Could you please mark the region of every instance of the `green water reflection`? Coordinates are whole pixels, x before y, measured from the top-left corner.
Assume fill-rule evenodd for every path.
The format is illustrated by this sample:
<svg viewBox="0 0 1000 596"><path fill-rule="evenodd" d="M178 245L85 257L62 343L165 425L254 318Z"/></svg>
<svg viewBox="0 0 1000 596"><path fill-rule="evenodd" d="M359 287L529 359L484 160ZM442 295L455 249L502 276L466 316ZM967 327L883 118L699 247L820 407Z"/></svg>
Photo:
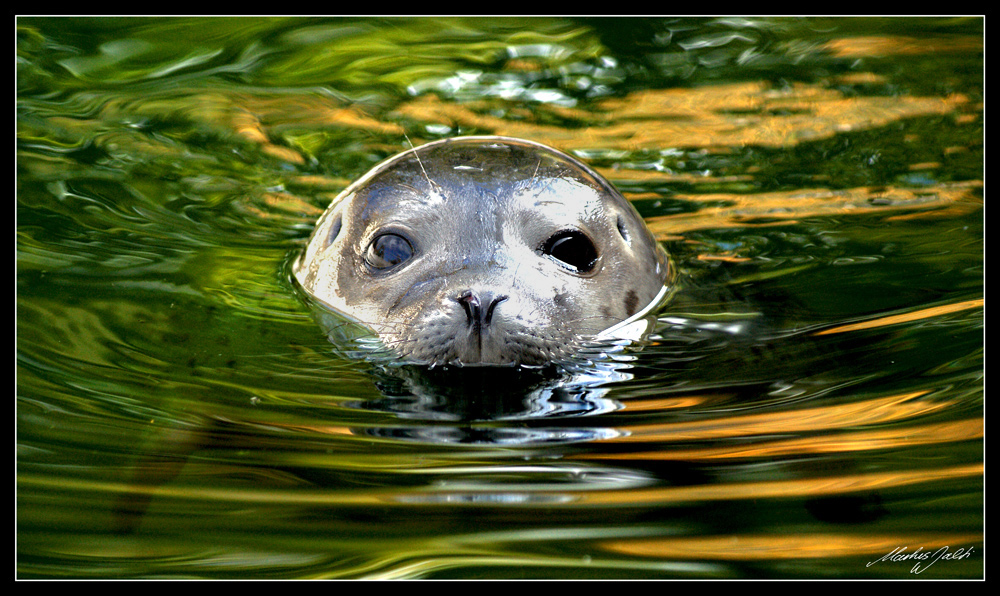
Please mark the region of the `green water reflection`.
<svg viewBox="0 0 1000 596"><path fill-rule="evenodd" d="M19 18L17 22L17 400L17 576L27 578L974 578L983 577L984 295L983 168L983 19L219 18ZM605 362L557 378L492 378L385 367L335 353L291 284L287 268L331 198L378 161L409 146L462 133L522 136L573 153L605 174L631 199L681 268L683 284L646 347L629 361ZM913 563L882 558L898 548L953 554L916 574Z"/></svg>

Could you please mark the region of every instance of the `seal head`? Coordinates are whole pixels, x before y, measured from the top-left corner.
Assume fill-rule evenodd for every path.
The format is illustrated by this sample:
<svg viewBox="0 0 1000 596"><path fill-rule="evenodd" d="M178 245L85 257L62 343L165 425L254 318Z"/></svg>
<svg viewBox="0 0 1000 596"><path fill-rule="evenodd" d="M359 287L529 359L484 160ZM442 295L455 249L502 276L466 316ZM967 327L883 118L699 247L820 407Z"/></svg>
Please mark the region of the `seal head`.
<svg viewBox="0 0 1000 596"><path fill-rule="evenodd" d="M391 351L407 362L434 365L543 365L570 355L582 342L658 303L670 282L671 268L667 257L635 210L610 183L582 163L558 151L529 141L501 137L461 137L425 144L384 161L340 194L318 221L306 249L292 267L297 281L316 302L371 329Z"/></svg>

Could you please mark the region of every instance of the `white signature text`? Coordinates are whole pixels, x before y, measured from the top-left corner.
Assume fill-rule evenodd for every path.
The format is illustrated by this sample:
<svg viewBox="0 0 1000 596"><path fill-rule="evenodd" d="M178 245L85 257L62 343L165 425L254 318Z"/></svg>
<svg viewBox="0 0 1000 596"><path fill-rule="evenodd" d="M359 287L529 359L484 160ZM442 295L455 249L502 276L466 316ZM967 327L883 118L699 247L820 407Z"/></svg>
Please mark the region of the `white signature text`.
<svg viewBox="0 0 1000 596"><path fill-rule="evenodd" d="M923 547L918 547L915 551L907 552L908 547L903 546L895 548L890 552L879 559L868 563L866 567L882 562L915 562L910 572L914 574L920 574L940 560L962 560L972 555L974 549L971 547L952 550L947 546L943 546L933 551L924 550Z"/></svg>

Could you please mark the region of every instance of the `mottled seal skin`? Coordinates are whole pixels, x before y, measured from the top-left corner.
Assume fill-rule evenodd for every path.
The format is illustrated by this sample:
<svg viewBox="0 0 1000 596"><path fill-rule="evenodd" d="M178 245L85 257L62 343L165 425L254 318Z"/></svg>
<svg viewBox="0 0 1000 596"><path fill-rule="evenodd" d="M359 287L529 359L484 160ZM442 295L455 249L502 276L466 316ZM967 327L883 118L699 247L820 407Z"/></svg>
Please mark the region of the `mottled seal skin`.
<svg viewBox="0 0 1000 596"><path fill-rule="evenodd" d="M660 301L672 279L669 259L635 210L608 181L577 160L551 148L530 141L500 137L458 137L419 146L384 161L340 194L318 221L306 249L292 267L297 281L315 301L370 328L404 362L432 365L508 365L541 366L570 356L580 344Z"/></svg>

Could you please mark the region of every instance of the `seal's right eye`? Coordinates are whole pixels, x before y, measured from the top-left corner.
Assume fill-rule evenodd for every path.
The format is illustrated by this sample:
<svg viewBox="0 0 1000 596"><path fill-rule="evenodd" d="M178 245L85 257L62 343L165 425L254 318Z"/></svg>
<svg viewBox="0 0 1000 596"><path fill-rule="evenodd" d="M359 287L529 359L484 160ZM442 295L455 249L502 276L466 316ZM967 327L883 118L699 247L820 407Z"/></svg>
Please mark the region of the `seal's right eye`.
<svg viewBox="0 0 1000 596"><path fill-rule="evenodd" d="M394 233L385 233L375 237L369 245L365 254L365 261L372 268L378 270L386 270L409 260L413 254L413 248L409 241L404 237Z"/></svg>

